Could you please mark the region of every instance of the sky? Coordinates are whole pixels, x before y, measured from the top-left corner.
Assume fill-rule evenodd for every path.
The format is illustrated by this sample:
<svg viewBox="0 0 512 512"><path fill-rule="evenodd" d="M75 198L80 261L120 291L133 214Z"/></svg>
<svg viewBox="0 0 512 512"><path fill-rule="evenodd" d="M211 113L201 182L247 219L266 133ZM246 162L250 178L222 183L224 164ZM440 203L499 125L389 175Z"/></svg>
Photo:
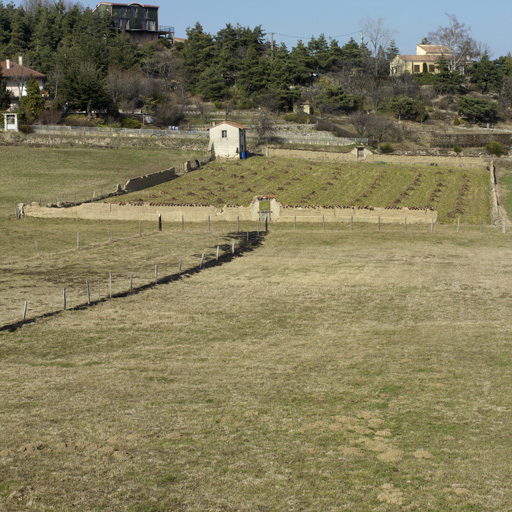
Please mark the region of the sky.
<svg viewBox="0 0 512 512"><path fill-rule="evenodd" d="M486 43L490 48L493 59L512 51L512 0L494 0L489 3L472 0L430 0L426 2L416 2L409 0L368 0L364 2L332 0L259 0L248 2L237 0L208 1L204 0L153 0L147 3L160 6L159 25L174 26L176 37L186 37L186 29L199 22L205 31L214 34L230 23L252 28L260 24L269 37L272 31L276 42L283 42L290 48L297 44L297 36L306 43L312 36L317 37L321 34L336 39L342 45L352 37L359 43L360 20L370 17L384 19L387 27L396 31L394 38L401 54L414 54L416 46L427 34L448 23L446 13L455 15L460 22L471 28L470 33L474 40ZM92 8L99 2L80 0L83 5Z"/></svg>

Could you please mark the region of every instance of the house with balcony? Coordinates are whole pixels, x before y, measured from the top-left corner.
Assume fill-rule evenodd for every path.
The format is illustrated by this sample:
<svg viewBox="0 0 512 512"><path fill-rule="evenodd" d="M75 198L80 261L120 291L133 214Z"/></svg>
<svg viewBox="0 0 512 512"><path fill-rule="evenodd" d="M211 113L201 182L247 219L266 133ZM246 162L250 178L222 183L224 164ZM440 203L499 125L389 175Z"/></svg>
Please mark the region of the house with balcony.
<svg viewBox="0 0 512 512"><path fill-rule="evenodd" d="M34 77L38 83L40 89L43 91L45 84L45 75L37 71L23 65L23 59L20 55L18 62L8 59L0 62L0 72L6 83L6 88L11 94L11 108L18 106L20 98L27 95L26 87L30 77Z"/></svg>
<svg viewBox="0 0 512 512"><path fill-rule="evenodd" d="M123 3L101 2L94 8L93 13L104 13L108 14L112 17L117 28L126 32L131 43L139 45L144 45L151 42L156 42L161 36L172 41L174 34L174 29L171 27L165 27L159 26L159 6L136 3Z"/></svg>
<svg viewBox="0 0 512 512"><path fill-rule="evenodd" d="M436 63L443 54L448 61L453 52L446 45L422 44L416 46L416 55L397 55L390 64L390 71L392 75L401 75L405 73L415 74L424 72L433 73L437 73Z"/></svg>

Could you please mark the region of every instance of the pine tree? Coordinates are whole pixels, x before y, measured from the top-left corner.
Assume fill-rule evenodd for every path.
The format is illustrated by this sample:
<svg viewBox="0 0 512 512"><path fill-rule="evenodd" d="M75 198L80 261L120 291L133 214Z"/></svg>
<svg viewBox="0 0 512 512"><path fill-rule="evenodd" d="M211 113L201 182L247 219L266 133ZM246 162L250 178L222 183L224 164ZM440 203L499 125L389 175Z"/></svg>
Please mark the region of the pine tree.
<svg viewBox="0 0 512 512"><path fill-rule="evenodd" d="M0 111L8 109L11 103L11 93L7 90L6 86L6 82L4 78L0 76Z"/></svg>
<svg viewBox="0 0 512 512"><path fill-rule="evenodd" d="M28 123L33 123L45 109L45 101L41 93L37 80L31 75L26 87L26 96L23 96L20 100L20 110Z"/></svg>

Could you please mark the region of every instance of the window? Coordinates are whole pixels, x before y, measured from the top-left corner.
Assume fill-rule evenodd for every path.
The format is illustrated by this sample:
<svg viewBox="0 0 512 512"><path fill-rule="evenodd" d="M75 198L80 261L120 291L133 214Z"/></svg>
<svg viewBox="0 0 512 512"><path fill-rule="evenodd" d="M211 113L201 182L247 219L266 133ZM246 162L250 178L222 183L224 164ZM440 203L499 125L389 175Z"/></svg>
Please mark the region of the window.
<svg viewBox="0 0 512 512"><path fill-rule="evenodd" d="M420 65L413 65L413 69L414 73L419 73L420 71Z"/></svg>
<svg viewBox="0 0 512 512"><path fill-rule="evenodd" d="M430 64L429 67L429 73L434 73L435 71L435 65Z"/></svg>
<svg viewBox="0 0 512 512"><path fill-rule="evenodd" d="M124 7L122 8L121 9L121 16L126 17L127 17L127 9L128 8Z"/></svg>
<svg viewBox="0 0 512 512"><path fill-rule="evenodd" d="M156 29L156 22L151 20L148 20L146 23L147 30L150 31L155 31Z"/></svg>
<svg viewBox="0 0 512 512"><path fill-rule="evenodd" d="M149 16L149 10L148 8L144 8L144 18L148 18Z"/></svg>
<svg viewBox="0 0 512 512"><path fill-rule="evenodd" d="M227 138L227 130L222 130L222 138Z"/></svg>
<svg viewBox="0 0 512 512"><path fill-rule="evenodd" d="M138 16L138 9L137 7L133 7L132 10L132 17L137 18Z"/></svg>

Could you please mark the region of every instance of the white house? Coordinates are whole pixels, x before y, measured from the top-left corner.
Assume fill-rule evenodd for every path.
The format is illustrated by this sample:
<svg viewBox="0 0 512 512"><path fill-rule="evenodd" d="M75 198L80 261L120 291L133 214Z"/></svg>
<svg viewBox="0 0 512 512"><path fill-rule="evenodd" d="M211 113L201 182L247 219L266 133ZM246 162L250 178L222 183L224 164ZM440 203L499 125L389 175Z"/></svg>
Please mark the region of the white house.
<svg viewBox="0 0 512 512"><path fill-rule="evenodd" d="M247 158L248 154L246 142L246 133L247 127L230 121L225 121L209 128L210 139L208 148L213 157L226 158Z"/></svg>
<svg viewBox="0 0 512 512"><path fill-rule="evenodd" d="M22 57L19 57L18 63L8 59L0 62L0 69L2 77L6 80L6 89L11 92L14 106L19 103L19 98L27 95L26 86L31 76L37 80L40 90L44 89L45 81L45 75L23 65Z"/></svg>

